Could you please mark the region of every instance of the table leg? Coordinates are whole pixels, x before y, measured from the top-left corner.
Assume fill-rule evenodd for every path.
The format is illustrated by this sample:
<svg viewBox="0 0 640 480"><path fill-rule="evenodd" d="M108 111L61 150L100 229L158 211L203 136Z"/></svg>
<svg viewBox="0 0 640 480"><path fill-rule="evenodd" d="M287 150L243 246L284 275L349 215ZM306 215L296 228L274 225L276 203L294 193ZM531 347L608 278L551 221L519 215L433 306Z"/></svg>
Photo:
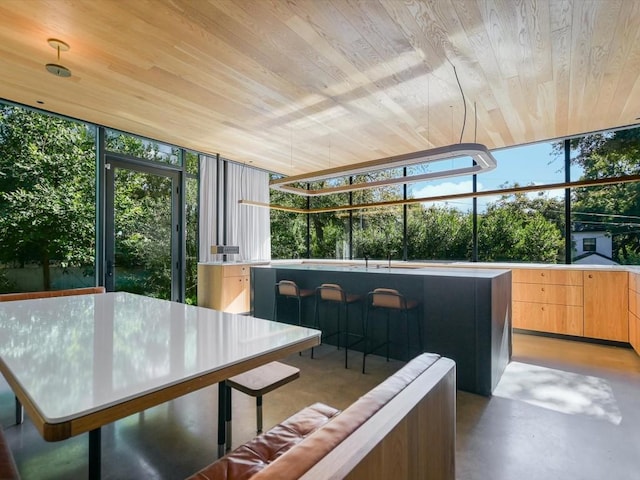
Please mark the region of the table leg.
<svg viewBox="0 0 640 480"><path fill-rule="evenodd" d="M101 429L97 428L89 432L89 479L101 479Z"/></svg>
<svg viewBox="0 0 640 480"><path fill-rule="evenodd" d="M232 427L231 429L232 412L231 389L225 381L226 389L226 413L225 417L226 421L225 423L226 433L225 446L227 451L231 450L232 438Z"/></svg>
<svg viewBox="0 0 640 480"><path fill-rule="evenodd" d="M218 394L218 457L220 458L225 455L226 447L226 422L227 410L226 406L229 398L227 391L229 388L224 380L218 383L219 396Z"/></svg>
<svg viewBox="0 0 640 480"><path fill-rule="evenodd" d="M23 423L24 419L24 411L23 407L21 403L17 397L15 397L15 421L16 425L19 425Z"/></svg>

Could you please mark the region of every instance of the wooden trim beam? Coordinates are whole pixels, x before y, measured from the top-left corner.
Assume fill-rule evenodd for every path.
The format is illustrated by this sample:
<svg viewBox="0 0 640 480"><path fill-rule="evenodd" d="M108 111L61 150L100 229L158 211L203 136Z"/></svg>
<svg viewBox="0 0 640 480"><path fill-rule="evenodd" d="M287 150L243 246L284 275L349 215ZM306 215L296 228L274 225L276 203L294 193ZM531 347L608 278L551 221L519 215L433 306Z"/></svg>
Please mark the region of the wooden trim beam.
<svg viewBox="0 0 640 480"><path fill-rule="evenodd" d="M541 185L533 185L483 191L444 195L379 202L318 208L302 208L290 207L246 200L240 200L239 204L244 205L297 213L306 214L366 209L378 207L387 207L437 201L444 201L467 198L471 198L537 191L570 188L579 188L636 182L640 181L640 175L631 175L627 176L584 180L572 182L565 182Z"/></svg>

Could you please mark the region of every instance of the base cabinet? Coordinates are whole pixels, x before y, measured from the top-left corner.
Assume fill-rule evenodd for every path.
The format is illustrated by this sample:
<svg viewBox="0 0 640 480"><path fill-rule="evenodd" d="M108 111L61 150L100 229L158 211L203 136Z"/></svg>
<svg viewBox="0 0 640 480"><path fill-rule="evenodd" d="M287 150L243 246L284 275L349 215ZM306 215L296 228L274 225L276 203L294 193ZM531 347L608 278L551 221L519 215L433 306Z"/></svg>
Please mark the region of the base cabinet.
<svg viewBox="0 0 640 480"><path fill-rule="evenodd" d="M250 264L207 264L203 263L198 265L198 305L230 313L245 313L250 311Z"/></svg>
<svg viewBox="0 0 640 480"><path fill-rule="evenodd" d="M513 324L514 328L624 342L630 342L630 325L628 272L617 272L590 270L524 269L514 269L512 289L513 305Z"/></svg>
<svg viewBox="0 0 640 480"><path fill-rule="evenodd" d="M638 309L640 306L640 274L630 273L629 276L629 319L629 342L636 352L640 355L640 312Z"/></svg>
<svg viewBox="0 0 640 480"><path fill-rule="evenodd" d="M535 269L513 269L512 295L513 301L513 327L523 329L577 336L583 336L583 276L581 271L567 270Z"/></svg>
<svg viewBox="0 0 640 480"><path fill-rule="evenodd" d="M584 271L584 337L629 342L628 309L628 272L621 272Z"/></svg>
<svg viewBox="0 0 640 480"><path fill-rule="evenodd" d="M523 329L578 336L583 336L583 308L578 306L568 306L527 302L514 302L513 307L513 317L518 319L517 326L514 319L514 327Z"/></svg>

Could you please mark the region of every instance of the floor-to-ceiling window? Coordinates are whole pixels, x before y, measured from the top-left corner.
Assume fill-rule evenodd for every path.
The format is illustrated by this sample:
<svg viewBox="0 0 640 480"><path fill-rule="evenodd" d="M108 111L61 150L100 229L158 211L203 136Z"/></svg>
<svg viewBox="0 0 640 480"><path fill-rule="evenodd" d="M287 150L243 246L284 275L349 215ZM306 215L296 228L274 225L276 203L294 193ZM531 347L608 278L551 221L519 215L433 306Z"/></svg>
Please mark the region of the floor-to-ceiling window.
<svg viewBox="0 0 640 480"><path fill-rule="evenodd" d="M111 289L132 291L163 298L196 302L198 198L198 155L180 148L16 105L2 103L0 109L0 243L0 292L58 289L103 284Z"/></svg>
<svg viewBox="0 0 640 480"><path fill-rule="evenodd" d="M571 200L571 217L573 241L572 259L574 263L597 264L617 263L622 264L640 264L640 183L635 182L595 185L572 189ZM605 132L584 136L571 140L572 175L576 176L575 180L587 180L607 179L640 174L640 127L612 132Z"/></svg>
<svg viewBox="0 0 640 480"><path fill-rule="evenodd" d="M401 185L355 191L349 196L324 204L309 202L309 208L336 205L354 205L358 208L309 214L317 225L327 225L332 235L322 235L323 248L311 249L310 256L318 258L349 258L343 253L351 249L353 258L405 258L409 260L465 260L489 262L505 261L551 263L640 264L640 183L627 177L640 174L640 127L593 134L564 141L546 142L503 149L492 152L499 163L496 169L475 176L458 176L408 184L405 193ZM407 167L405 173L400 169L389 169L355 181L371 181L380 177L394 178L461 168L469 159L463 158ZM273 251L281 251L278 238L272 236ZM311 230L311 245L318 244L319 235ZM288 202L304 208L304 202L289 197ZM272 193L272 204L279 204L279 197ZM302 225L305 214L295 214ZM335 225L340 225L341 235L335 233ZM474 180L476 194L474 207ZM406 207L399 203L409 201Z"/></svg>
<svg viewBox="0 0 640 480"><path fill-rule="evenodd" d="M0 292L59 289L95 285L96 153L96 128L85 123L73 121L8 104L0 104Z"/></svg>

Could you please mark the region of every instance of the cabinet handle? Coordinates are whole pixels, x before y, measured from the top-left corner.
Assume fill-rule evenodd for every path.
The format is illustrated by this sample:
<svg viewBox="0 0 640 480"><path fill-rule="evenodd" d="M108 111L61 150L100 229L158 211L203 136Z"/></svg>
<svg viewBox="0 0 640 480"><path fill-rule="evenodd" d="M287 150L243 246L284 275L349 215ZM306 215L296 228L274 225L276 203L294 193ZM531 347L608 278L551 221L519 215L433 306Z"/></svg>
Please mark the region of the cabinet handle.
<svg viewBox="0 0 640 480"><path fill-rule="evenodd" d="M593 278L592 274L590 274L589 273L588 278Z"/></svg>
<svg viewBox="0 0 640 480"><path fill-rule="evenodd" d="M544 287L540 289L542 290L540 291L544 292L545 291Z"/></svg>
<svg viewBox="0 0 640 480"><path fill-rule="evenodd" d="M541 307L541 310L544 311L545 311L545 307Z"/></svg>
<svg viewBox="0 0 640 480"><path fill-rule="evenodd" d="M541 276L543 277L546 275L543 273L541 273Z"/></svg>

